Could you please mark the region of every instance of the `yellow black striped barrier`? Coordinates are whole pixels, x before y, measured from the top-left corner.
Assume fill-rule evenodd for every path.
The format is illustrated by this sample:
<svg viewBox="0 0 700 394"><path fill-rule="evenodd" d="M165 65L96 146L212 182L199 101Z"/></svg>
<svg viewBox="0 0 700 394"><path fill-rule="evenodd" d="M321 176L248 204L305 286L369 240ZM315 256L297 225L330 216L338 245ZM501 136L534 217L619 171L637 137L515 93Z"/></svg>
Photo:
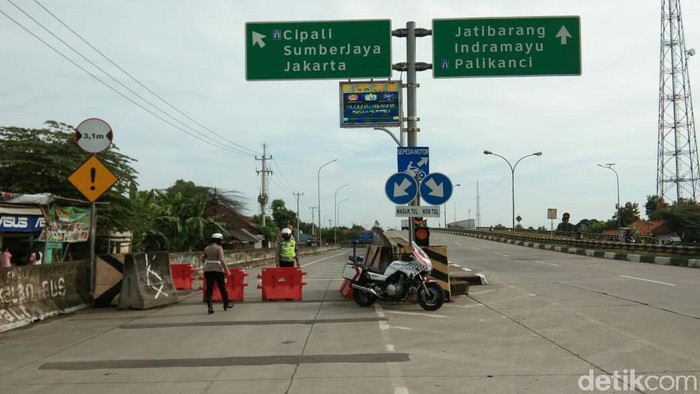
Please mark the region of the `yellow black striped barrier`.
<svg viewBox="0 0 700 394"><path fill-rule="evenodd" d="M448 248L445 246L427 246L422 247L431 260L433 268L432 272L430 276L439 284L444 291L446 297L446 301L451 301L451 296L450 279L448 271Z"/></svg>

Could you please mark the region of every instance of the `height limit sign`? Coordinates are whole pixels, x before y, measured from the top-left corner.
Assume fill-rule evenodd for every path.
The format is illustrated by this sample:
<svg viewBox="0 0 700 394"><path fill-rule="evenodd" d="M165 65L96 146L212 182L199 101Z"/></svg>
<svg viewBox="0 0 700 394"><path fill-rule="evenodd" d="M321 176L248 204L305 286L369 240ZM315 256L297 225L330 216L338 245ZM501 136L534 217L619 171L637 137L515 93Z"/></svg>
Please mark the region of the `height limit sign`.
<svg viewBox="0 0 700 394"><path fill-rule="evenodd" d="M75 130L75 139L78 146L85 152L93 154L101 153L107 150L112 143L113 135L111 127L103 120L95 118L89 118L80 123Z"/></svg>

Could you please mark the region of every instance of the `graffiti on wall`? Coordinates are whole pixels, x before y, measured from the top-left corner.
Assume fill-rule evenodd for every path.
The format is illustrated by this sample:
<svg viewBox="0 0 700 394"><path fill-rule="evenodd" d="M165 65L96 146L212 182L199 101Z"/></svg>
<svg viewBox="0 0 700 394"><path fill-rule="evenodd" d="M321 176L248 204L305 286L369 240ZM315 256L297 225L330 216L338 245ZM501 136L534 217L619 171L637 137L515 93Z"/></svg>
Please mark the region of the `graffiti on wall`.
<svg viewBox="0 0 700 394"><path fill-rule="evenodd" d="M154 299L158 299L159 295L163 294L162 295L168 298L168 294L163 291L163 289L165 286L165 282L163 281L163 277L156 272L152 270L151 260L153 260L158 256L154 255L152 256L150 261L147 253L145 256L146 264L146 278L147 286L151 288L156 291Z"/></svg>

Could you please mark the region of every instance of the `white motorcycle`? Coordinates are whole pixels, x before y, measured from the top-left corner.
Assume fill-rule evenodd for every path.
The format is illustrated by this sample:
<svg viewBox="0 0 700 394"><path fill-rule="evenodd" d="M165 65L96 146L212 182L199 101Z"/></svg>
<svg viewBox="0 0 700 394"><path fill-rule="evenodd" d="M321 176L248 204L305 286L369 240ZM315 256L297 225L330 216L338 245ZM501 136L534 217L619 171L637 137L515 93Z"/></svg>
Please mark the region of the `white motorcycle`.
<svg viewBox="0 0 700 394"><path fill-rule="evenodd" d="M423 309L431 311L437 310L443 305L445 298L444 292L438 283L428 277L432 270L431 259L415 242L411 242L412 250L410 261L395 260L383 271L364 265L364 259L360 256L356 256L355 245L353 245L353 255L347 258L351 261L345 265L343 272L343 278L348 279L353 290L353 299L360 306L371 306L376 300L401 301L407 301L415 294L419 304Z"/></svg>

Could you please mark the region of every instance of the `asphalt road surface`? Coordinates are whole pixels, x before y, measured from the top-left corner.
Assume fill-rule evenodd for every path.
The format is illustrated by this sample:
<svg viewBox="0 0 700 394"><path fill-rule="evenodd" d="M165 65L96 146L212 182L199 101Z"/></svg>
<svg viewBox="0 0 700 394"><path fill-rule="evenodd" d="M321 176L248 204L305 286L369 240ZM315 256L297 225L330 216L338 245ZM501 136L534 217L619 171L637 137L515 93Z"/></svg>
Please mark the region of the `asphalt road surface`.
<svg viewBox="0 0 700 394"><path fill-rule="evenodd" d="M700 270L584 257L446 234L432 234L431 243L449 246L449 258L455 269L469 269L486 274L489 285L471 287L469 296L459 296L436 312L426 312L413 303L378 303L366 309L339 295L341 270L350 250L340 250L303 258L302 265L306 273L302 301L262 301L256 278L261 268L248 270L246 299L226 313L218 303L215 314L208 315L200 292L182 292L180 303L148 311L121 311L114 308L86 310L0 334L0 391L14 394L37 393L517 393L640 392L700 392L700 302Z"/></svg>

